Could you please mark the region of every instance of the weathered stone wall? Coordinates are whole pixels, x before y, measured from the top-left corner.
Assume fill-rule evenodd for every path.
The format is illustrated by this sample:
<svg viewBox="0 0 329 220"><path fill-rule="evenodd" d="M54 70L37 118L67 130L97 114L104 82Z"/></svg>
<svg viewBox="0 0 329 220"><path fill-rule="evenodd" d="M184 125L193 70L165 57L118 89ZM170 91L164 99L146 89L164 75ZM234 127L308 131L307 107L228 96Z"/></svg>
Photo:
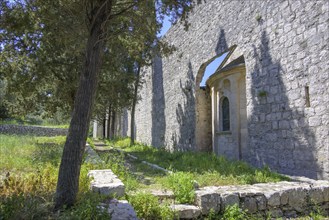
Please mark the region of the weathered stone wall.
<svg viewBox="0 0 329 220"><path fill-rule="evenodd" d="M265 183L260 184L236 186L206 187L196 191L196 197L195 202L198 207L200 207L203 215L207 215L211 209L215 211L224 211L227 206L236 204L244 210L251 214L257 214L264 217L269 216L273 218L286 217L290 218L308 214L316 208L320 208L324 215L329 216L329 186L327 181L315 181L311 183L302 182L302 183L291 182Z"/></svg>
<svg viewBox="0 0 329 220"><path fill-rule="evenodd" d="M0 134L7 134L26 135L45 136L54 136L67 135L67 129L55 128L43 127L33 126L13 125L0 125Z"/></svg>
<svg viewBox="0 0 329 220"><path fill-rule="evenodd" d="M198 98L198 83L203 74L205 65L217 56L222 54L233 46L237 46L235 52L237 57L243 54L246 64L246 86L248 129L247 149L243 159L257 166L268 165L273 169L283 173L308 176L312 178L329 179L329 109L329 74L328 53L329 31L328 25L329 11L329 2L325 0L314 1L300 0L233 1L219 0L205 3L195 7L189 19L191 25L187 33L181 24L173 26L165 36L165 40L173 44L178 49L173 55L157 60L153 67L145 70L145 83L140 93L142 99L138 104L136 113L137 139L146 143L178 150L204 149L208 146L201 146L203 141L209 141L210 118L199 120L199 112L204 106ZM309 87L310 107L307 106L305 87ZM258 96L261 92L266 96Z"/></svg>

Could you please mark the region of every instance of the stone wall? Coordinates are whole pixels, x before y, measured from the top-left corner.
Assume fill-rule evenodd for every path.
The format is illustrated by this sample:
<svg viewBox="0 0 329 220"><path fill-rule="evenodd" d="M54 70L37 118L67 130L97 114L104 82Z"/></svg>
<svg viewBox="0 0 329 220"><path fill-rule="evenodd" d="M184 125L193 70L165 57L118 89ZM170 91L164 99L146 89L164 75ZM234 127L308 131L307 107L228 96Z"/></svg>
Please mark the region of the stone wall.
<svg viewBox="0 0 329 220"><path fill-rule="evenodd" d="M196 205L201 208L201 212L203 215L207 215L211 209L215 211L224 211L226 207L236 204L244 210L251 214L257 214L263 216L271 216L272 218L287 217L294 217L306 215L318 207L323 213L321 214L328 216L329 214L329 186L327 181L315 181L311 183L281 182L275 183L234 186L210 187L205 187L196 191Z"/></svg>
<svg viewBox="0 0 329 220"><path fill-rule="evenodd" d="M329 109L329 76L328 53L329 31L328 25L329 11L329 2L325 0L312 1L300 0L232 1L220 0L204 3L195 7L189 18L190 24L189 31L185 31L182 25L174 25L163 39L174 45L177 49L170 57L158 58L152 68L146 68L144 78L145 82L140 93L142 99L137 106L136 117L137 139L142 142L177 150L206 149L211 138L208 131L212 129L209 118L200 118L200 111L205 108L199 92L199 83L204 73L205 65L234 46L237 46L231 58L243 55L246 63L246 86L248 129L247 147L244 160L256 166L268 165L272 168L282 173L305 176L322 179L329 179ZM260 97L260 93L267 95ZM307 98L309 92L309 106Z"/></svg>
<svg viewBox="0 0 329 220"><path fill-rule="evenodd" d="M55 128L44 127L34 126L13 125L0 125L0 134L7 134L26 135L45 136L54 136L67 135L67 129Z"/></svg>

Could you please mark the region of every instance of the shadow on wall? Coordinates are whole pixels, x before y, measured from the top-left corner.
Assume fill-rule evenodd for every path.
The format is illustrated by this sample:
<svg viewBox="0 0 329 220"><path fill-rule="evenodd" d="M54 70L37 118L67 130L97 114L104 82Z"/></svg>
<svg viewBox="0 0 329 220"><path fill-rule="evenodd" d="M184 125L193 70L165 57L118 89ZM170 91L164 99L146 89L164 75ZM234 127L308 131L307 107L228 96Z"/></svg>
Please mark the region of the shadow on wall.
<svg viewBox="0 0 329 220"><path fill-rule="evenodd" d="M221 27L220 29L220 33L219 35L217 44L215 50L217 56L222 54L228 51L229 51L228 45L226 39L225 32Z"/></svg>
<svg viewBox="0 0 329 220"><path fill-rule="evenodd" d="M253 45L255 65L250 71L251 82L252 108L252 112L249 112L248 125L248 130L250 139L249 148L251 153L249 162L257 166L262 166L266 164L280 172L292 175L300 175L312 178L317 178L318 167L316 157L316 150L315 145L316 141L314 133L309 128L305 119L304 108L293 108L289 107L289 100L287 94L287 89L282 79L282 74L287 74L282 68L279 62L273 62L270 52L269 41L266 31L262 31L261 44L259 47Z"/></svg>
<svg viewBox="0 0 329 220"><path fill-rule="evenodd" d="M184 97L184 101L183 105L179 103L176 109L176 115L177 121L179 125L179 131L180 137L175 132L172 136L173 149L180 151L190 150L194 150L195 146L195 131L194 129L196 124L195 121L195 108L194 87L195 82L193 74L191 62L188 62L188 69L186 77L184 77L185 81L180 80L180 88Z"/></svg>
<svg viewBox="0 0 329 220"><path fill-rule="evenodd" d="M165 114L165 101L163 83L163 73L162 58L158 56L154 58L154 62L152 68L152 73L153 77L152 78L152 127L151 132L152 138L151 142L152 146L159 147L163 147L165 144L165 131L166 127Z"/></svg>

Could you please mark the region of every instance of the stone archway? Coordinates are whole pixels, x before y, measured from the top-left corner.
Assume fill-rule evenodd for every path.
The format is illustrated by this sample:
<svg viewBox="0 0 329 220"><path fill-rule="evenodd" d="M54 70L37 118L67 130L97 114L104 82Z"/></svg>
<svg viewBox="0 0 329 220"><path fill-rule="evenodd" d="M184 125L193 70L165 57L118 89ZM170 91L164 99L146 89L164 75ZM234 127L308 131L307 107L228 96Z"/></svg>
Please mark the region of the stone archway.
<svg viewBox="0 0 329 220"><path fill-rule="evenodd" d="M236 46L232 46L229 50L222 53L214 57L201 65L198 72L196 77L195 98L196 125L195 132L197 150L199 151L212 152L212 127L211 104L211 100L210 91L208 86L200 86L201 83L205 74L206 68L215 60L223 56L224 59L218 68L220 68L226 61L234 50Z"/></svg>
<svg viewBox="0 0 329 220"><path fill-rule="evenodd" d="M246 91L246 71L244 57L240 56L219 70L208 79L207 84L209 87L211 92L212 114L212 144L213 152L219 155L224 155L232 159L242 159L247 145L247 138L248 134L247 129Z"/></svg>

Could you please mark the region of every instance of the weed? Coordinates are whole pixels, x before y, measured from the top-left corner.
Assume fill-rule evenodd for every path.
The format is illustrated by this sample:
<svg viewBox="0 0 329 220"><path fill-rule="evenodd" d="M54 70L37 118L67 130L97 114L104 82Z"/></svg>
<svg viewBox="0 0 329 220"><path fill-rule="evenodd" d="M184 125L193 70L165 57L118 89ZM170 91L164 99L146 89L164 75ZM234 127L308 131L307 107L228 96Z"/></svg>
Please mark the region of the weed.
<svg viewBox="0 0 329 220"><path fill-rule="evenodd" d="M170 208L168 205L160 205L158 200L157 197L147 193L137 193L139 194L132 195L128 197L129 202L132 204L139 218L147 220L152 219L174 219L175 215L175 214Z"/></svg>
<svg viewBox="0 0 329 220"><path fill-rule="evenodd" d="M167 181L168 181L169 188L173 190L175 198L178 203L193 203L194 201L195 194L194 185L194 179L192 174L187 172L172 172L174 173L170 174Z"/></svg>
<svg viewBox="0 0 329 220"><path fill-rule="evenodd" d="M247 219L247 213L241 209L239 207L237 204L234 205L226 207L224 212L223 215L223 219L228 220L243 220Z"/></svg>
<svg viewBox="0 0 329 220"><path fill-rule="evenodd" d="M70 209L64 211L64 212L60 213L60 218L63 219L96 219L100 220L104 219L105 220L110 218L109 214L106 207L102 207L99 205L104 198L98 194L96 194L92 192L88 192L83 194L74 206Z"/></svg>
<svg viewBox="0 0 329 220"><path fill-rule="evenodd" d="M59 163L65 139L65 137L46 137L18 136L0 135L1 140L0 145L1 154L4 153L8 156L0 160L0 167L6 174L0 179L0 219L108 219L109 217L104 210L98 207L99 202L103 199L101 196L89 192L90 180L86 173L91 169L96 169L103 168L105 164L82 164L81 169L79 183L79 189L77 203L74 207L56 214L52 213L53 203L53 197L56 187Z"/></svg>
<svg viewBox="0 0 329 220"><path fill-rule="evenodd" d="M266 97L267 96L267 92L263 90L261 91L259 91L258 94L259 97Z"/></svg>
<svg viewBox="0 0 329 220"><path fill-rule="evenodd" d="M90 146L94 149L95 149L95 145L93 139L89 137L87 139L87 144L88 142Z"/></svg>
<svg viewBox="0 0 329 220"><path fill-rule="evenodd" d="M255 18L257 22L260 22L262 20L262 16L259 14L257 14Z"/></svg>
<svg viewBox="0 0 329 220"><path fill-rule="evenodd" d="M209 213L208 214L204 219L207 220L220 220L221 218L220 213L217 213L213 210L215 209L210 209Z"/></svg>
<svg viewBox="0 0 329 220"><path fill-rule="evenodd" d="M122 180L125 185L127 191L129 191L137 189L139 185L138 181L136 180L125 165L124 155L122 154L100 154L101 158L105 161L105 166L110 169Z"/></svg>

